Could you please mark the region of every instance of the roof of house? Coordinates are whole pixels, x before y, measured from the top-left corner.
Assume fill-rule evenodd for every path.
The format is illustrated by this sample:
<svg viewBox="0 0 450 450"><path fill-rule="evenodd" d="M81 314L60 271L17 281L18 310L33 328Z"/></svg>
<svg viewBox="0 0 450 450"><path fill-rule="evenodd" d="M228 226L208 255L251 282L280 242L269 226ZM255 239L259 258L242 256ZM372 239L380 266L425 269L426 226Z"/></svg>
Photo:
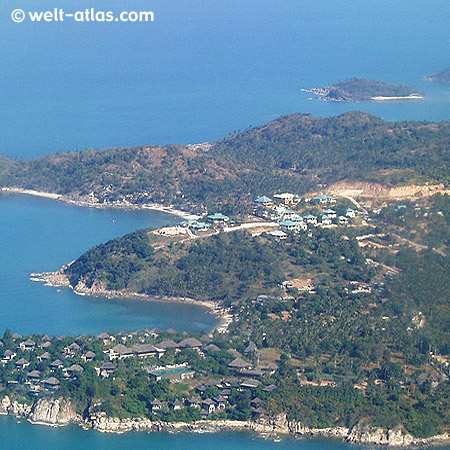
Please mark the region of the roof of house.
<svg viewBox="0 0 450 450"><path fill-rule="evenodd" d="M253 352L257 350L257 348L256 344L252 341L250 341L248 345L244 351L244 353L248 353Z"/></svg>
<svg viewBox="0 0 450 450"><path fill-rule="evenodd" d="M146 353L158 353L166 350L159 348L158 348L151 344L143 344L141 345L137 345L132 348L133 352L137 354Z"/></svg>
<svg viewBox="0 0 450 450"><path fill-rule="evenodd" d="M122 344L117 344L109 350L110 353L114 352L119 354L120 355L126 355L131 354L133 353L131 349Z"/></svg>
<svg viewBox="0 0 450 450"><path fill-rule="evenodd" d="M228 364L229 367L236 368L243 368L251 366L252 365L241 358L237 357L239 358L236 358Z"/></svg>
<svg viewBox="0 0 450 450"><path fill-rule="evenodd" d="M74 364L68 368L67 369L68 372L82 372L85 370L81 366L77 364Z"/></svg>
<svg viewBox="0 0 450 450"><path fill-rule="evenodd" d="M29 364L29 361L24 358L21 358L14 364L19 365L25 365Z"/></svg>
<svg viewBox="0 0 450 450"><path fill-rule="evenodd" d="M190 347L192 348L197 347L201 347L204 345L198 339L194 338L188 338L183 340L179 343L179 347L185 348L186 347Z"/></svg>
<svg viewBox="0 0 450 450"><path fill-rule="evenodd" d="M40 378L41 374L41 372L37 370L32 370L34 371L30 371L27 375L28 378Z"/></svg>
<svg viewBox="0 0 450 450"><path fill-rule="evenodd" d="M268 203L273 201L269 198L270 197L265 196L262 196L258 198L255 201L258 203Z"/></svg>
<svg viewBox="0 0 450 450"><path fill-rule="evenodd" d="M213 220L228 220L229 218L229 217L221 213L215 213L208 216L208 219Z"/></svg>
<svg viewBox="0 0 450 450"><path fill-rule="evenodd" d="M111 363L109 362L105 362L100 366L100 370L115 370L115 366Z"/></svg>
<svg viewBox="0 0 450 450"><path fill-rule="evenodd" d="M217 352L221 350L219 347L214 344L209 344L203 348L203 350L210 353L211 352Z"/></svg>
<svg viewBox="0 0 450 450"><path fill-rule="evenodd" d="M288 193L280 193L282 194L278 194L274 195L275 198L280 199L289 199L294 197L294 194Z"/></svg>
<svg viewBox="0 0 450 450"><path fill-rule="evenodd" d="M297 223L291 220L280 221L280 226L285 227L293 227L297 226Z"/></svg>
<svg viewBox="0 0 450 450"><path fill-rule="evenodd" d="M287 237L288 235L284 232L281 230L275 230L268 233L272 236L277 237Z"/></svg>
<svg viewBox="0 0 450 450"><path fill-rule="evenodd" d="M272 385L267 386L263 388L263 391L266 392L270 393L273 392L276 388L276 386L272 384Z"/></svg>
<svg viewBox="0 0 450 450"><path fill-rule="evenodd" d="M261 383L260 381L253 379L250 379L246 380L241 383L241 387L247 387L254 388L258 387Z"/></svg>
<svg viewBox="0 0 450 450"><path fill-rule="evenodd" d="M28 339L22 343L26 346L34 346L36 345L35 341L31 340L32 339Z"/></svg>
<svg viewBox="0 0 450 450"><path fill-rule="evenodd" d="M227 354L228 353L231 355L236 358L242 357L242 355L238 350L234 349L231 349L227 350Z"/></svg>
<svg viewBox="0 0 450 450"><path fill-rule="evenodd" d="M158 348L164 349L171 348L178 348L179 346L175 341L171 340L166 340L156 344Z"/></svg>
<svg viewBox="0 0 450 450"><path fill-rule="evenodd" d="M86 358L95 358L96 354L94 352L90 351L89 351L83 356Z"/></svg>
<svg viewBox="0 0 450 450"><path fill-rule="evenodd" d="M40 358L43 359L50 359L51 357L51 356L49 352L44 352L41 356L40 354Z"/></svg>
<svg viewBox="0 0 450 450"><path fill-rule="evenodd" d="M71 344L68 348L75 351L78 350L80 350L81 347L76 343L75 342Z"/></svg>
<svg viewBox="0 0 450 450"><path fill-rule="evenodd" d="M57 359L50 364L52 366L62 366L63 364L61 360L59 359Z"/></svg>
<svg viewBox="0 0 450 450"><path fill-rule="evenodd" d="M96 337L99 339L109 339L110 337L110 335L108 333L104 332L100 334Z"/></svg>
<svg viewBox="0 0 450 450"><path fill-rule="evenodd" d="M60 381L54 377L51 377L47 379L42 382L46 384L48 385L51 385L56 386L60 384Z"/></svg>

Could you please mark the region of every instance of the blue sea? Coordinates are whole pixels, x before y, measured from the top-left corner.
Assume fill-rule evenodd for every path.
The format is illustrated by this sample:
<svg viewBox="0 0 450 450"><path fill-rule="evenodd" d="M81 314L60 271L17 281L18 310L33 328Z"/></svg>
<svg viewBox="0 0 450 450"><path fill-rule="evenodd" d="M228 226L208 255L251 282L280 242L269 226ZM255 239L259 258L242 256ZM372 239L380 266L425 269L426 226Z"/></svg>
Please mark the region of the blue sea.
<svg viewBox="0 0 450 450"><path fill-rule="evenodd" d="M446 0L282 0L95 0L4 0L0 5L0 153L20 160L62 150L150 144L193 143L215 140L252 125L260 125L283 114L299 112L329 117L353 109L364 110L389 120L450 120L450 86L422 82L422 77L450 66L450 3ZM0 196L0 332L7 327L18 333L75 334L159 326L198 332L208 331L218 322L202 308L184 305L98 299L77 296L67 289L54 289L29 281L29 273L54 270L79 256L90 247L139 228L177 223L178 217L152 211L99 210L69 206L47 199L8 194ZM149 448L206 449L343 449L349 446L331 441L287 440L276 443L245 434L185 435L149 434L103 435L70 427L59 431L0 418L0 449L137 449ZM395 103L333 103L317 101L300 89L318 87L351 77L378 78L388 82L412 84L425 94L424 100ZM72 13L94 7L98 11L154 11L153 23L80 23L69 20L51 23L13 22L10 17L12 10L43 11L56 8Z"/></svg>

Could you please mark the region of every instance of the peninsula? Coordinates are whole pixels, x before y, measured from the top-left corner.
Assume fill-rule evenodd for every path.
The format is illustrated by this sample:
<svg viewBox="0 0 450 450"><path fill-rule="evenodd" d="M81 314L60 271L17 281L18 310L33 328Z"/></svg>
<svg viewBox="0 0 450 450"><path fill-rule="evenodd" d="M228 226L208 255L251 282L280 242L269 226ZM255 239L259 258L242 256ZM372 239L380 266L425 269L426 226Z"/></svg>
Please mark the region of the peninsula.
<svg viewBox="0 0 450 450"><path fill-rule="evenodd" d="M290 115L203 146L161 146L64 153L22 162L4 160L0 169L1 187L55 193L61 199L94 206L141 207L156 202L194 213L198 216L164 228L139 230L90 249L57 272L31 276L52 285L65 286L83 295L155 297L165 301L200 301L222 312L230 320L208 335L189 335L172 330L143 330L77 337L19 336L6 331L0 343L0 393L2 411L53 425L75 422L104 431L249 429L263 433L335 436L350 442L404 446L446 441L450 428L450 311L448 306L450 269L449 123L387 122L359 111L332 118L317 118L302 114Z"/></svg>
<svg viewBox="0 0 450 450"><path fill-rule="evenodd" d="M422 98L421 94L414 88L410 86L389 84L379 80L375 80L352 78L323 88L305 89L301 91L314 93L319 100L341 102L358 102L381 101L390 101L401 100L418 99Z"/></svg>

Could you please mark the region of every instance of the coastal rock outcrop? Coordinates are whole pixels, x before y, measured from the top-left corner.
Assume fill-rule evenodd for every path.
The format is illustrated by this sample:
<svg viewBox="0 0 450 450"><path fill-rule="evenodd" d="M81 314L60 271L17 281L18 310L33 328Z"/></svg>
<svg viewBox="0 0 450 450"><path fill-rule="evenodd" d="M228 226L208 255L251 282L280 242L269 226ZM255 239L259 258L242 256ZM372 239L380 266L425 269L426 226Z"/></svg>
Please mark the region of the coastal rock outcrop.
<svg viewBox="0 0 450 450"><path fill-rule="evenodd" d="M0 402L0 413L1 415L5 415L8 414L8 409L11 405L11 401L9 397L7 396L5 396Z"/></svg>
<svg viewBox="0 0 450 450"><path fill-rule="evenodd" d="M350 431L346 440L352 443L375 445L380 445L392 447L403 447L411 445L415 443L413 436L406 432L400 427L387 430L379 427L375 427L362 423L357 423Z"/></svg>
<svg viewBox="0 0 450 450"><path fill-rule="evenodd" d="M12 401L8 398L10 397L6 397L2 400L2 404L4 403L7 413L13 415L17 417L27 417L31 410L31 405L26 404L17 402L16 400Z"/></svg>
<svg viewBox="0 0 450 450"><path fill-rule="evenodd" d="M79 417L76 413L70 401L62 398L54 399L48 398L44 398L36 401L33 405L28 415L28 419L30 422L54 426L60 426L70 424L68 423L79 421Z"/></svg>

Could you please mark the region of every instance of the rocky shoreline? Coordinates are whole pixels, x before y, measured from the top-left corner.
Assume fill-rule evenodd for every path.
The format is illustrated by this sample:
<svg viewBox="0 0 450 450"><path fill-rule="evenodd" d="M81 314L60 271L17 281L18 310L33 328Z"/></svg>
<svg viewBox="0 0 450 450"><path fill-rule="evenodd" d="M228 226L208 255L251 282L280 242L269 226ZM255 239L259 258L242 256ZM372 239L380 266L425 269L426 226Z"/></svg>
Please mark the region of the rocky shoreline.
<svg viewBox="0 0 450 450"><path fill-rule="evenodd" d="M0 402L0 415L11 415L17 418L24 418L31 423L57 427L75 423L85 429L91 429L106 433L123 433L131 431L162 432L168 432L175 433L179 432L210 433L228 431L243 431L255 433L263 437L280 437L284 436L303 437L316 437L335 438L348 443L392 447L425 447L433 445L444 445L450 443L450 434L445 434L423 439L416 439L400 427L388 430L380 428L361 422L350 428L343 427L327 428L310 428L297 421L289 421L284 413L275 417L256 421L208 420L202 420L189 423L183 422L169 422L155 421L145 418L135 418L121 419L108 416L104 413L92 413L88 409L84 417L76 412L71 402L62 398L44 398L36 400L31 405L18 403L5 396Z"/></svg>
<svg viewBox="0 0 450 450"><path fill-rule="evenodd" d="M212 315L220 320L219 324L213 330L223 333L227 332L229 326L232 322L233 318L228 309L222 307L217 302L209 301L204 301L186 297L154 296L138 293L126 291L111 291L98 286L88 287L83 283L78 283L75 287L71 285L68 276L63 272L70 264L64 266L58 271L53 272L35 273L30 274L31 281L42 282L47 286L52 287L67 287L73 290L74 293L81 296L102 297L110 299L118 299L122 298L158 302L165 302L189 304L202 307L207 308Z"/></svg>

